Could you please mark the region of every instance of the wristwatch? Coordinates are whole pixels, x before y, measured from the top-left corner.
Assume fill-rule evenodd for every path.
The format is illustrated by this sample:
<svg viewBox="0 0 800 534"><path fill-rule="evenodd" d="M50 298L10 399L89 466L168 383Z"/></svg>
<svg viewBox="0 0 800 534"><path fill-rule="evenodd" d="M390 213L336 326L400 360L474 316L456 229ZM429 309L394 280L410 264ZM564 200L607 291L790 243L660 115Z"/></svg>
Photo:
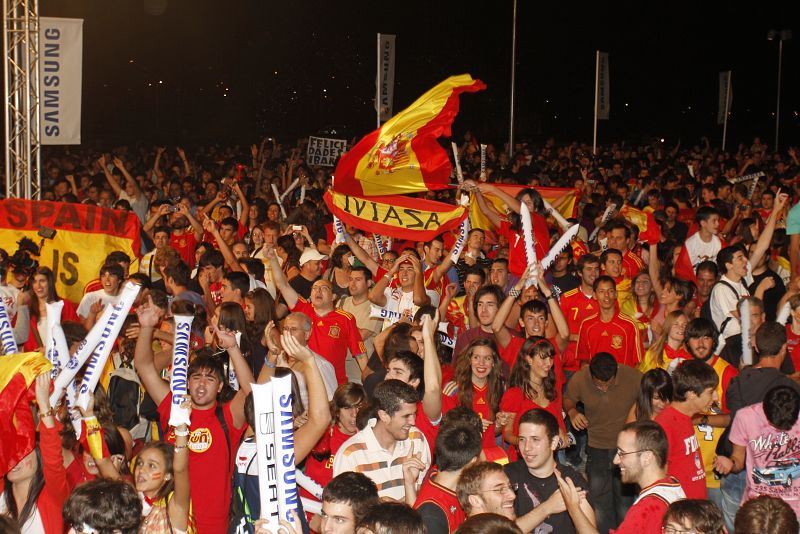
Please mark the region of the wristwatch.
<svg viewBox="0 0 800 534"><path fill-rule="evenodd" d="M700 425L706 426L709 422L709 419L707 415L703 415L701 418L700 423Z"/></svg>

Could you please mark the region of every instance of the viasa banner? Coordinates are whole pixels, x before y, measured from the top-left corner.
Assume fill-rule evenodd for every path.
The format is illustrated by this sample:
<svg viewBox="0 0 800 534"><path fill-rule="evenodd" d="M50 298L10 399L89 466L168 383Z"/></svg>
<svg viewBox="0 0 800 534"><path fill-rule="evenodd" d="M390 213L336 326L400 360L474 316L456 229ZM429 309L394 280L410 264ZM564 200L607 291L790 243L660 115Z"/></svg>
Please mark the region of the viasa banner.
<svg viewBox="0 0 800 534"><path fill-rule="evenodd" d="M90 205L17 199L0 200L0 247L12 255L17 249L18 243L24 236L42 245L39 260L40 265L50 267L55 274L57 290L60 296L76 303L82 299L84 286L99 275L99 267L107 254L116 250L122 251L135 259L140 249L140 221L133 212L108 209ZM42 239L38 234L43 227L57 230L53 239Z"/></svg>
<svg viewBox="0 0 800 534"><path fill-rule="evenodd" d="M346 224L350 224L366 231L399 239L418 241L427 241L444 232L454 230L459 226L468 213L465 207L399 195L383 197L379 196L364 198L328 191L323 198L333 214Z"/></svg>

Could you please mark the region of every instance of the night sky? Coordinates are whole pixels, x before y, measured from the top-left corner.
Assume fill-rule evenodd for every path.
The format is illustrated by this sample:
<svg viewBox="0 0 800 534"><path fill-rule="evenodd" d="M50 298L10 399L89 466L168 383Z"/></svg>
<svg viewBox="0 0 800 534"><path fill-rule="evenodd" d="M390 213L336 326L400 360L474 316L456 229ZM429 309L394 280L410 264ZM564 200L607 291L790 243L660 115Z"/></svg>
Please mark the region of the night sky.
<svg viewBox="0 0 800 534"><path fill-rule="evenodd" d="M149 143L253 142L258 136L273 135L289 141L333 126L359 138L375 127L376 32L397 34L397 59L394 110L399 111L432 86L452 74L467 73L488 83L486 92L462 96L462 111L454 127L458 134L469 128L483 141L502 142L508 138L512 1L473 2L431 1L380 2L342 1L80 0L41 0L40 15L84 18L83 143L102 146L127 140ZM595 2L590 4L519 1L516 136L591 142L595 49L611 53L611 120L600 123L600 142L625 138L633 141L653 136L693 143L706 134L714 141L722 137L716 118L719 71L732 69L734 98L729 133L732 142L751 141L754 134L773 144L778 45L765 39L768 29L794 29L794 39L784 43L783 61L781 146L800 143L800 27L794 2L762 2L740 5L712 2Z"/></svg>

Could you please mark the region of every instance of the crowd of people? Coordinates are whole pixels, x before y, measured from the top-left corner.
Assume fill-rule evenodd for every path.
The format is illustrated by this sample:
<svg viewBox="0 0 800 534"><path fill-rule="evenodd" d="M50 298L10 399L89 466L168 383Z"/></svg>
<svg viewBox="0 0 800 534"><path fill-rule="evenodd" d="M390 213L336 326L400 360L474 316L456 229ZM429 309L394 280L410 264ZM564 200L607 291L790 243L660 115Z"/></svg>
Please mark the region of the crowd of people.
<svg viewBox="0 0 800 534"><path fill-rule="evenodd" d="M453 204L466 194L489 221L484 229L474 224L459 255L452 255L457 230L420 242L386 238L349 223L340 234L322 197L331 186L333 168L306 166L302 141L286 147L269 138L249 147L117 147L106 153L76 149L45 151L44 199L134 212L141 222L141 250L108 253L78 303L58 297L54 271L38 264L35 247L0 252L0 290L20 351L42 350L49 331L47 303L64 300L60 325L73 352L129 282L142 286L112 352L113 370L79 414L69 413L63 402L51 403L52 377L44 373L35 380L37 431L34 448L5 474L0 513L3 533L267 533L261 507L255 437L255 410L251 385L291 375L295 463L315 485L302 484L296 524L282 522L281 532L385 534L504 533L797 533L800 510L800 191L800 162L795 151L773 152L758 139L727 152L703 142L693 147L617 143L593 153L585 144L520 143L510 152L465 134L457 152L465 178L459 186L418 195ZM192 315L188 375L188 424L170 427L170 377L176 316ZM547 252L573 224L578 232L547 268L527 257L523 226L530 217L538 251ZM561 214L543 200L539 187L560 187L578 194L574 213Z"/></svg>

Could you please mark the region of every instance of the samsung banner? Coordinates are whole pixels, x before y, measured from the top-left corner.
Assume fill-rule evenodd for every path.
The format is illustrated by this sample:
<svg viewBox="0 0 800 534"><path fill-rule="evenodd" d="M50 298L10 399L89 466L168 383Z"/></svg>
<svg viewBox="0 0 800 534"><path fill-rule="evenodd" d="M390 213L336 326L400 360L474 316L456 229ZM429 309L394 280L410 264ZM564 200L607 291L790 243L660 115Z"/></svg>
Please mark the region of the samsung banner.
<svg viewBox="0 0 800 534"><path fill-rule="evenodd" d="M40 144L45 145L68 145L81 143L82 44L82 19L73 19L41 17L39 42L40 56L40 119L41 123Z"/></svg>

